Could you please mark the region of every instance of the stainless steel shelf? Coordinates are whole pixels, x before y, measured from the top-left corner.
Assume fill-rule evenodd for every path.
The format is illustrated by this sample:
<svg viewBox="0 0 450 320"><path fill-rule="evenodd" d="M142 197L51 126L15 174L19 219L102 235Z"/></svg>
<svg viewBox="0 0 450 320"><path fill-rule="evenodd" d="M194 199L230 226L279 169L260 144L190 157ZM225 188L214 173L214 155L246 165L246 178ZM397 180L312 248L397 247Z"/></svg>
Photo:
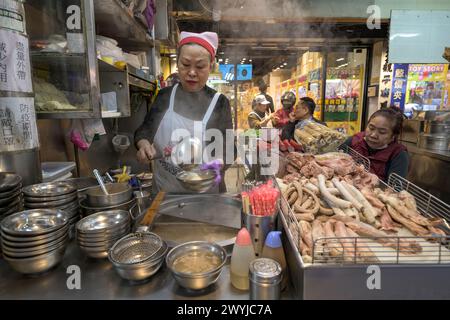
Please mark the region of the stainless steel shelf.
<svg viewBox="0 0 450 320"><path fill-rule="evenodd" d="M132 15L120 0L95 0L94 3L96 27L97 33L105 36L113 38L119 42L119 46L125 49L133 49L153 47L154 42L143 25L136 21Z"/></svg>

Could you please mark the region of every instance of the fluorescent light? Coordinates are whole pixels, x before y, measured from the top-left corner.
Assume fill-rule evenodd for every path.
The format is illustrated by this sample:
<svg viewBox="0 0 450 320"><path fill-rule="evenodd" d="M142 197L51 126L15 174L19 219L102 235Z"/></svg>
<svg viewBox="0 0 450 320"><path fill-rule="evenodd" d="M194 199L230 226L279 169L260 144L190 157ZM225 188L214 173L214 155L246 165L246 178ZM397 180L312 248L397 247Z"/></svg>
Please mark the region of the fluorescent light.
<svg viewBox="0 0 450 320"><path fill-rule="evenodd" d="M171 56L172 58L177 56L175 55L177 54L170 54L170 58Z"/></svg>
<svg viewBox="0 0 450 320"><path fill-rule="evenodd" d="M284 62L285 67L287 64L287 62Z"/></svg>
<svg viewBox="0 0 450 320"><path fill-rule="evenodd" d="M345 60L343 59L345 58L340 58L336 60L337 62Z"/></svg>
<svg viewBox="0 0 450 320"><path fill-rule="evenodd" d="M224 60L222 59L217 60L220 62L221 62Z"/></svg>
<svg viewBox="0 0 450 320"><path fill-rule="evenodd" d="M252 62L252 59L249 59L249 62Z"/></svg>
<svg viewBox="0 0 450 320"><path fill-rule="evenodd" d="M246 57L242 58L243 61L247 60L246 59Z"/></svg>

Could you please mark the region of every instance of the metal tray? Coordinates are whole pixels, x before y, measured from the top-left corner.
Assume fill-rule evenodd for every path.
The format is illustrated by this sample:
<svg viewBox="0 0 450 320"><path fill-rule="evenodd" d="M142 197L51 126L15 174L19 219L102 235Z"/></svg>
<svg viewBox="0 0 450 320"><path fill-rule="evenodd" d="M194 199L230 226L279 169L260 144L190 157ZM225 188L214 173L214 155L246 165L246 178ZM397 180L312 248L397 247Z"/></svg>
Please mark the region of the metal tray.
<svg viewBox="0 0 450 320"><path fill-rule="evenodd" d="M450 284L450 262L441 258L443 246L438 246L428 252L436 259L434 263L421 263L417 261L410 262L392 261L388 263L352 263L348 264L340 263L318 263L306 264L297 250L300 232L297 222L286 200L282 197L280 204L280 214L278 215L284 230L283 244L285 249L290 277L294 287L294 296L299 299L448 299ZM388 187L397 191L406 190L415 196L419 210L426 215L444 218L448 221L450 217L450 206L446 204L404 179L394 174L389 177ZM446 237L447 242L450 237Z"/></svg>

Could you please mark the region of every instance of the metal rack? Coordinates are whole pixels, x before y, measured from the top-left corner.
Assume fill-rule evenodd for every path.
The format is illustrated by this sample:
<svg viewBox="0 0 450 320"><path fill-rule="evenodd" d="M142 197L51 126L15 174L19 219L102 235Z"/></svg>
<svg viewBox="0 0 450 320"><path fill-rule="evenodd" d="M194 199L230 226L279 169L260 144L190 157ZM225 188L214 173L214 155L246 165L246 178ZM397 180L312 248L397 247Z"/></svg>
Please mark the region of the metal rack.
<svg viewBox="0 0 450 320"><path fill-rule="evenodd" d="M370 170L370 160L359 153L350 147L344 144L342 144L338 149L350 155L357 164L363 165L367 172L368 171Z"/></svg>
<svg viewBox="0 0 450 320"><path fill-rule="evenodd" d="M301 231L296 219L286 199L282 195L280 203L280 219L286 233L284 243L291 279L294 285L296 297L303 299L370 299L407 298L412 299L449 298L450 251L444 246L450 242L450 237L434 235L426 238L403 235L373 238L365 237L331 238L315 239L312 257L312 263L306 263L299 252ZM450 206L429 194L408 181L393 174L388 184L382 184L382 188L389 188L395 191L406 190L416 197L419 211L430 217L448 218L450 214ZM375 266L381 270L384 287L374 291L367 286L370 267ZM333 256L325 244L342 244L342 253ZM414 255L402 254L406 249L418 248L419 244L421 248L420 254ZM369 248L374 255L364 258L364 253L369 253ZM353 253L343 249L353 248ZM358 255L358 248L363 254Z"/></svg>

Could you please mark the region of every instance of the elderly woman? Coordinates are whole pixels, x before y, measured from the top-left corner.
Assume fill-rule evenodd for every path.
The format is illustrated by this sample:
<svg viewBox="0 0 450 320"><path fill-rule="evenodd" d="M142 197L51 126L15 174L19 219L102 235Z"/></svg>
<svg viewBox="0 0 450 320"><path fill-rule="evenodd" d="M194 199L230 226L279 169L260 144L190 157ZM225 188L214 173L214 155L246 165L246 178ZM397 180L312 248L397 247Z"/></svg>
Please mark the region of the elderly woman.
<svg viewBox="0 0 450 320"><path fill-rule="evenodd" d="M403 116L401 111L396 108L392 107L385 109L381 109L372 114L365 131L348 138L344 144L355 150L370 160L370 171L378 176L382 180L387 182L390 174L395 173L402 177L406 177L408 173L409 163L409 156L406 147L397 141L402 130Z"/></svg>
<svg viewBox="0 0 450 320"><path fill-rule="evenodd" d="M169 161L162 157L179 141L171 141L172 132L177 129L185 129L194 137L194 126L201 129L203 138L203 150L206 146L205 131L209 129L217 129L222 133L224 142L223 151L223 161L225 157L225 136L226 129L232 129L232 119L229 101L225 96L206 86L206 83L215 63L215 57L218 44L217 34L212 32L197 33L181 32L181 39L178 46L177 64L180 82L172 86L161 90L142 124L135 133L135 140L138 160L142 163L148 163L153 159L153 192L163 190L167 192L180 193L190 193L191 191L184 188L176 178L177 168Z"/></svg>

